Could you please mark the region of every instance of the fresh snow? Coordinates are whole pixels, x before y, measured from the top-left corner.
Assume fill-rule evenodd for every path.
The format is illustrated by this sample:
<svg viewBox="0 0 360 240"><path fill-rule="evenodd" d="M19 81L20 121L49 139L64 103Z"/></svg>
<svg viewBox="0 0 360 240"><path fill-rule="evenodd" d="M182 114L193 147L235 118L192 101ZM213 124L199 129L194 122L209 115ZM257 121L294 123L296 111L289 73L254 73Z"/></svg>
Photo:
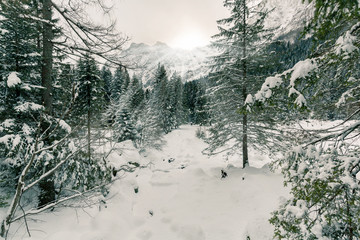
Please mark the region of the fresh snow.
<svg viewBox="0 0 360 240"><path fill-rule="evenodd" d="M295 88L295 83L297 79L305 78L307 77L318 68L318 63L317 65L316 59L305 59L307 60L300 61L294 65L294 67L286 71L281 74L276 74L275 76L267 77L261 88L254 96L256 101L265 101L272 96L272 89L280 86L283 82L282 78L289 74L290 74L290 80L288 88L289 88L289 92L288 97L296 93L297 97L294 103L300 107L306 105L306 100L304 96Z"/></svg>
<svg viewBox="0 0 360 240"><path fill-rule="evenodd" d="M18 73L16 72L11 72L8 77L7 82L7 86L10 88L15 86L22 83L21 82L21 81L19 77L18 78Z"/></svg>
<svg viewBox="0 0 360 240"><path fill-rule="evenodd" d="M67 133L71 133L71 127L63 120L59 120L59 124L61 128L65 130Z"/></svg>
<svg viewBox="0 0 360 240"><path fill-rule="evenodd" d="M315 60L313 59L308 59L301 61L297 62L291 70L288 70L292 72L290 80L290 86L293 87L295 86L295 81L300 78L304 78L308 76L311 72L315 70L318 66Z"/></svg>
<svg viewBox="0 0 360 240"><path fill-rule="evenodd" d="M166 144L161 151L153 150L140 154L128 142L118 145L108 158L112 165L118 167L128 161L135 161L149 167L141 168L132 173L119 172L120 179L113 183L108 196L98 199L98 204L89 206L87 201L82 202L85 208L57 208L53 211L32 216L27 219L32 236L28 238L23 222L19 222L11 226L11 234L17 231L16 238L11 235L10 239L42 239L61 240L65 239L88 240L102 239L109 240L208 240L231 239L244 239L249 236L253 239L272 239L273 228L268 221L270 214L288 194L288 189L284 188L281 175L270 172L267 166L269 159L254 152L250 156L250 163L254 166L264 166L260 168L250 167L242 170L240 157L215 156L207 157L200 152L207 146L203 141L194 136L198 126L183 126L165 136ZM229 176L221 180L221 170L225 170Z"/></svg>
<svg viewBox="0 0 360 240"><path fill-rule="evenodd" d="M43 106L32 102L27 102L23 103L15 107L14 109L19 112L37 111L43 110L44 108Z"/></svg>
<svg viewBox="0 0 360 240"><path fill-rule="evenodd" d="M359 49L355 46L354 47L354 43L355 41L356 43L357 37L351 34L358 26L359 28L360 23L357 23L359 24L354 25L351 30L346 32L344 36L340 36L337 40L336 42L337 48L336 46L335 52L338 56L339 55L343 53L349 54Z"/></svg>

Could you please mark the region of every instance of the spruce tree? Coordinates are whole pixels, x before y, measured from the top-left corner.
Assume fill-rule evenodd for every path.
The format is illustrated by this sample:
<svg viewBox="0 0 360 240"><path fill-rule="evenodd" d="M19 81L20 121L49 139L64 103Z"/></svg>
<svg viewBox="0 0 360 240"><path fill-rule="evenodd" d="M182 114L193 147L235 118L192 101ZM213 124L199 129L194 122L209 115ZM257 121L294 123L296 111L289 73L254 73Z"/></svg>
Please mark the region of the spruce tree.
<svg viewBox="0 0 360 240"><path fill-rule="evenodd" d="M56 69L57 57L65 57L64 54L74 56L93 54L112 63L121 65L118 55L113 53L123 45L124 39L113 33L113 27L96 26L83 17L85 5L76 3L76 8L73 7L74 0L59 3L49 0L40 1L32 0L2 0L0 4L0 19L1 23L0 40L0 63L1 94L1 103L9 102L8 106L1 106L1 126L1 151L7 151L10 169L13 163L19 163L17 173L13 179L17 181L8 213L2 223L1 230L1 236L6 237L7 232L21 201L23 193L36 186L40 188L38 199L34 199L34 204L41 208L50 203L55 203L57 194L56 187L62 186L63 179L67 179L68 185L72 187L71 180L76 178L67 178L66 174L70 173L69 166L71 161L79 151L70 138L71 128L61 117L66 114L57 112L57 98L62 95L54 91L55 79L58 75ZM13 119L15 114L23 117L17 120L28 120L26 125L16 121L5 121ZM53 14L55 10L61 17L54 21ZM74 170L79 175L83 176L84 172L79 168ZM15 101L6 101L7 97L12 97ZM65 41L56 41L60 35ZM12 109L12 112L4 112Z"/></svg>
<svg viewBox="0 0 360 240"><path fill-rule="evenodd" d="M116 69L113 80L112 82L110 91L111 99L116 102L119 100L122 95L122 93L126 91L128 85L130 80L129 79L129 75L126 68L125 68L121 66Z"/></svg>
<svg viewBox="0 0 360 240"><path fill-rule="evenodd" d="M87 136L87 152L89 163L91 160L91 129L98 123L100 123L95 120L100 118L101 114L105 111L104 84L100 76L100 72L96 64L94 59L87 57L89 58L80 59L77 65L78 96L76 102L75 101L76 114L79 120L86 122Z"/></svg>
<svg viewBox="0 0 360 240"><path fill-rule="evenodd" d="M156 118L159 123L165 134L171 131L171 121L170 103L170 99L168 91L168 78L166 70L164 65L159 64L155 72L154 81L154 88L150 98L150 103L153 109L155 109L154 113L154 117Z"/></svg>
<svg viewBox="0 0 360 240"><path fill-rule="evenodd" d="M275 237L290 239L360 239L360 233L360 213L359 176L360 168L358 139L360 124L358 118L360 111L358 104L359 100L359 92L360 26L359 3L355 1L335 1L331 0L321 1L315 0L314 16L307 30L313 30L316 47L309 59L299 62L280 77L285 81L289 78L293 79L288 86L294 94L301 97L309 110L314 112L316 117L323 118L330 105L332 109L341 108L333 115L346 119L334 127L312 131L308 131L309 138L303 139L302 144L289 151L285 158L277 162L282 168L286 185L290 186L292 195L274 213L270 221L275 227ZM349 123L350 119L355 120Z"/></svg>
<svg viewBox="0 0 360 240"><path fill-rule="evenodd" d="M105 66L103 66L103 68L101 70L101 76L102 80L104 83L104 89L105 94L104 96L106 105L110 103L111 93L111 87L113 79L112 74L110 70L110 69Z"/></svg>
<svg viewBox="0 0 360 240"><path fill-rule="evenodd" d="M260 121L259 116L251 115L246 107L247 99L249 92L255 90L258 85L259 77L257 74L258 69L262 67L260 63L261 59L267 55L264 52L266 44L271 36L268 30L264 29L264 22L268 12L261 7L261 2L257 7L257 9L253 6L249 8L249 1L245 0L225 0L223 5L231 11L230 17L218 20L218 25L219 33L214 36L215 41L214 45L222 52L213 59L213 70L210 76L210 87L208 95L210 98L210 104L209 109L213 124L210 129L210 135L208 139L210 146L207 150L209 154L214 154L218 150L225 147L234 153L242 148L243 168L249 165L248 153L249 135L253 147L261 147L266 133L265 127L255 123ZM232 142L231 146L228 142Z"/></svg>
<svg viewBox="0 0 360 240"><path fill-rule="evenodd" d="M169 101L170 106L171 120L172 118L171 127L174 129L178 128L183 122L184 121L183 100L183 84L180 76L175 72L172 76L169 82L168 87L168 95L170 99L170 103Z"/></svg>

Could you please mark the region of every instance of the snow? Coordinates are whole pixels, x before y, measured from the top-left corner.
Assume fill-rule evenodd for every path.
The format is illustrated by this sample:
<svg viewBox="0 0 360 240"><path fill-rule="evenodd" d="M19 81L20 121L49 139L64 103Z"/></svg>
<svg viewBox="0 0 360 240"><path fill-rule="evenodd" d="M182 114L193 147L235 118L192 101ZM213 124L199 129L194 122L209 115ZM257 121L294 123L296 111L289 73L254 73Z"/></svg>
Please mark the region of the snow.
<svg viewBox="0 0 360 240"><path fill-rule="evenodd" d="M8 135L5 135L1 137L0 138L0 144L3 144L8 145L9 140L13 139L14 137L14 135L12 134Z"/></svg>
<svg viewBox="0 0 360 240"><path fill-rule="evenodd" d="M312 15L313 9L313 3L308 3L307 1L297 0L265 0L267 1L262 1L261 8L264 4L265 9L270 10L270 12L265 22L265 29L271 29L274 34L274 39L278 38L279 36L283 37L286 41L291 41L295 40L296 36L296 30L301 30L308 19Z"/></svg>
<svg viewBox="0 0 360 240"><path fill-rule="evenodd" d="M64 120L60 120L59 123L60 127L66 131L67 133L71 133L71 128Z"/></svg>
<svg viewBox="0 0 360 240"><path fill-rule="evenodd" d="M208 63L210 57L216 54L216 50L207 46L203 47L199 47L191 50L179 49L172 48L163 43L158 42L154 45L132 43L128 49L123 52L128 61L136 63L140 68L129 70L130 75L136 74L142 81L145 87L148 87L155 71L159 63L165 65L168 76L172 76L176 72L181 77L183 82L195 80L207 76L210 71Z"/></svg>
<svg viewBox="0 0 360 240"><path fill-rule="evenodd" d="M311 72L315 71L317 69L318 65L315 59L307 59L303 61L300 61L294 65L294 67L286 71L281 74L276 74L275 76L267 77L260 90L254 95L256 100L261 101L265 101L272 96L272 89L280 86L283 82L282 76L283 77L291 73L290 80L288 88L289 88L289 97L294 94L298 95L295 101L295 104L301 107L306 105L306 100L304 96L295 88L295 84L296 80L301 78L305 78L309 76Z"/></svg>
<svg viewBox="0 0 360 240"><path fill-rule="evenodd" d="M31 110L32 111L36 111L43 110L44 108L43 106L32 102L26 102L24 103L19 105L14 108L16 111L21 112L26 112Z"/></svg>
<svg viewBox="0 0 360 240"><path fill-rule="evenodd" d="M195 137L197 126L184 126L165 136L166 144L161 151L153 150L140 154L127 142L118 145L108 158L111 163L118 166L127 161L136 161L145 166L132 173L118 172L121 178L112 184L108 197L98 198L99 204L82 208L56 208L53 212L42 213L27 219L32 236L30 240L41 239L61 240L65 239L88 240L102 239L111 240L121 239L126 240L197 240L244 239L249 236L253 239L272 239L273 228L268 221L271 212L277 208L281 199L288 197L288 189L283 187L283 180L281 175L270 172L267 166L268 161L256 157L258 153L250 153L250 163L259 166L266 165L261 168L249 167L245 170L241 168L241 160L236 156L225 161L226 157L221 155L208 157L201 153L206 146L203 141ZM10 239L27 239L26 229L21 221L12 225L10 234L17 231L17 235ZM228 177L221 179L221 170L227 171ZM138 193L133 189L138 187Z"/></svg>
<svg viewBox="0 0 360 240"><path fill-rule="evenodd" d="M249 93L245 101L245 105L248 104L252 104L254 102L253 99L252 95L250 94Z"/></svg>
<svg viewBox="0 0 360 240"><path fill-rule="evenodd" d="M314 59L307 59L303 61L300 61L294 65L294 66L290 71L292 72L290 80L290 87L294 87L295 85L295 81L300 78L304 78L308 76L310 73L316 69L318 65Z"/></svg>
<svg viewBox="0 0 360 240"><path fill-rule="evenodd" d="M356 86L356 87L350 89L344 92L335 105L338 108L342 106L342 105L346 103L346 100L353 97L353 93L355 93L359 90L360 86ZM350 82L350 78L348 81Z"/></svg>
<svg viewBox="0 0 360 240"><path fill-rule="evenodd" d="M343 53L347 54L347 55L359 49L355 46L354 47L354 42L356 42L357 38L357 37L352 35L351 33L353 30L354 29L359 26L360 23L356 24L356 26L355 24L351 30L346 32L344 36L340 36L337 40L336 42L337 48L336 46L335 52L338 56L339 55Z"/></svg>
<svg viewBox="0 0 360 240"><path fill-rule="evenodd" d="M5 128L10 128L14 126L15 124L15 119L6 119L1 125Z"/></svg>
<svg viewBox="0 0 360 240"><path fill-rule="evenodd" d="M7 82L7 86L10 88L15 86L22 83L21 82L21 81L19 77L18 78L18 73L16 72L11 72L8 77Z"/></svg>

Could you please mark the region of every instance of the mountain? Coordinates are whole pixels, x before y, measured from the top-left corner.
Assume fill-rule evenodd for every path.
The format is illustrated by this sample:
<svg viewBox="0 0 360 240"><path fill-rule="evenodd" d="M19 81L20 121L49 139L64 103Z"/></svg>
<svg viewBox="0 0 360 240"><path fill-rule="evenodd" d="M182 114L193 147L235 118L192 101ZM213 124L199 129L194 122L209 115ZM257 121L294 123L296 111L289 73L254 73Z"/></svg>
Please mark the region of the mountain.
<svg viewBox="0 0 360 240"><path fill-rule="evenodd" d="M181 76L184 82L199 79L207 75L209 71L207 64L208 58L215 53L213 49L207 46L203 47L199 47L191 50L177 49L172 48L162 42L158 42L153 45L149 45L142 43L132 43L128 49L124 52L132 62L136 63L136 68L130 70L130 74L133 73L137 75L143 82L146 87L153 76L155 70L159 64L163 64L166 67L169 77L175 72Z"/></svg>
<svg viewBox="0 0 360 240"><path fill-rule="evenodd" d="M177 49L172 48L162 42L158 42L153 45L149 45L142 43L132 43L128 49L123 52L127 60L134 63L137 67L131 70L129 74L135 74L141 79L145 87L149 86L155 70L159 63L165 66L170 77L175 72L181 76L184 82L199 79L207 76L210 70L207 63L210 59L210 57L216 54L216 50L208 46L195 48L191 50ZM303 3L303 0L253 0L250 4L258 5L259 9L263 8L272 10L265 22L265 28L274 29L274 38L292 42L299 34L304 27L304 23L310 18L313 8L313 4ZM261 5L257 4L262 1Z"/></svg>
<svg viewBox="0 0 360 240"><path fill-rule="evenodd" d="M304 0L264 0L262 6L266 9L271 11L268 16L265 22L265 28L274 29L274 38L280 38L287 41L293 41L303 29L305 23L309 21L312 15L313 11L313 3L309 4L307 0L303 1Z"/></svg>

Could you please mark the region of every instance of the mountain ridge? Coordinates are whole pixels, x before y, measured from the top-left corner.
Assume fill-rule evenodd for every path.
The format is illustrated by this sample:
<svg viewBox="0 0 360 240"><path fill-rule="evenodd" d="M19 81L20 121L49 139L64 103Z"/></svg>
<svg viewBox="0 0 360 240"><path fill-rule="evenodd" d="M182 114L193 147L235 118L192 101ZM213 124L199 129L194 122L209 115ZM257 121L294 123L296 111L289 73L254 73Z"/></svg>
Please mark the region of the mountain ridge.
<svg viewBox="0 0 360 240"><path fill-rule="evenodd" d="M199 47L190 50L173 48L162 42L159 41L152 45L141 43L133 43L123 52L130 61L135 63L139 67L130 71L130 74L134 74L141 79L145 87L149 86L158 64L164 65L167 71L169 77L176 72L182 78L183 82L191 81L203 78L208 75L210 71L208 62L212 56L217 55L217 50L209 46ZM257 7L271 10L265 24L265 28L270 29L274 29L274 39L280 39L283 41L293 42L298 35L302 30L312 13L313 5L307 2L303 3L303 0L265 0ZM254 4L260 1L254 0Z"/></svg>

